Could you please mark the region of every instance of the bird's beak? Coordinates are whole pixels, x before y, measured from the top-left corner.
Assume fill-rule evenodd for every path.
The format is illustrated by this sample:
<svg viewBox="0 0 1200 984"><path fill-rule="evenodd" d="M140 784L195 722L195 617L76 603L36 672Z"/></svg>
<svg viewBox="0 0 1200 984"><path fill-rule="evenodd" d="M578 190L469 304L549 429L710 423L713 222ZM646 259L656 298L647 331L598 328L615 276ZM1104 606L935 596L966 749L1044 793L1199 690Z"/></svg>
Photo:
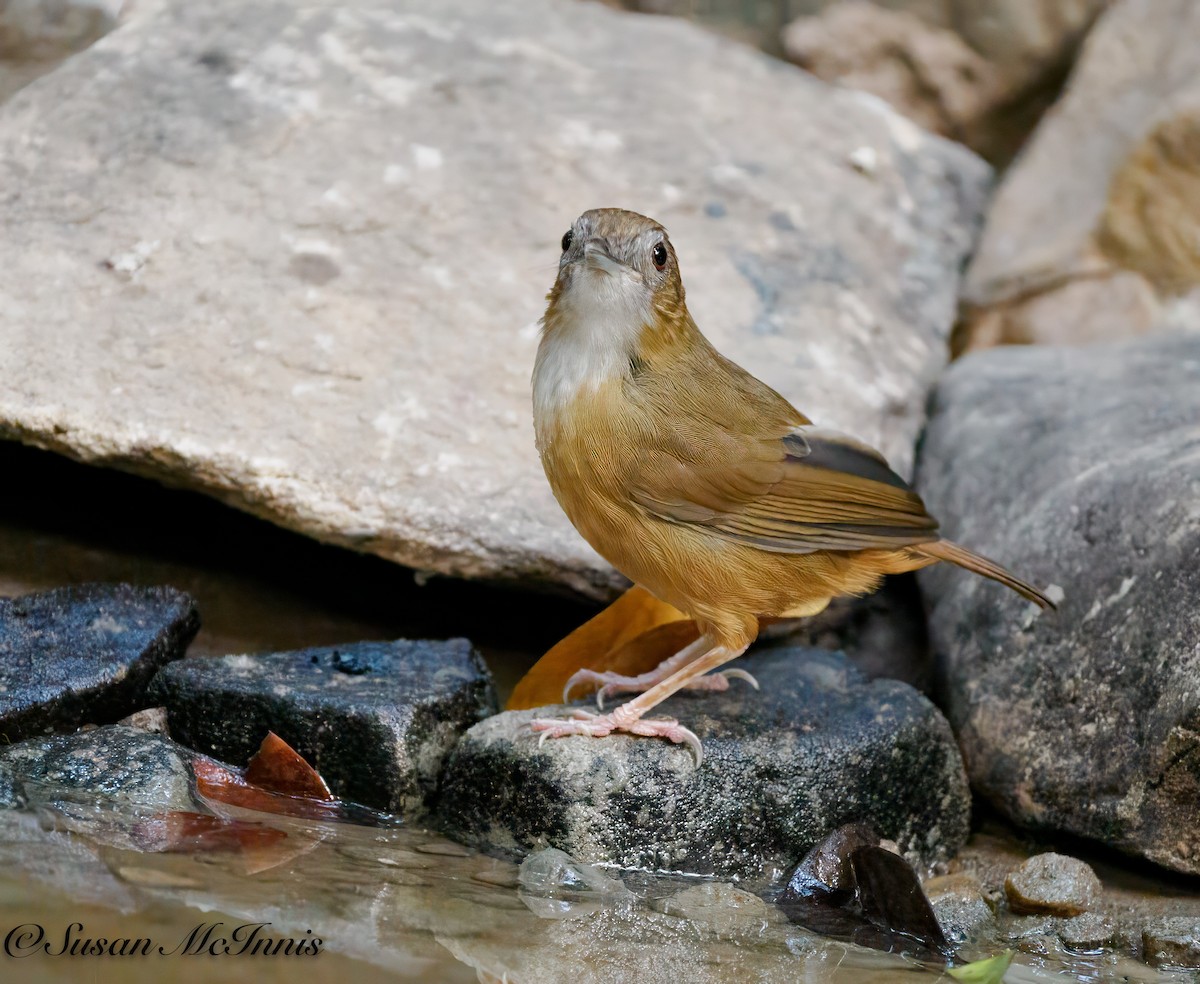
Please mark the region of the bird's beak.
<svg viewBox="0 0 1200 984"><path fill-rule="evenodd" d="M619 275L625 266L617 260L608 252L607 245L603 240L598 238L587 241L584 246L584 263L588 268L612 275Z"/></svg>

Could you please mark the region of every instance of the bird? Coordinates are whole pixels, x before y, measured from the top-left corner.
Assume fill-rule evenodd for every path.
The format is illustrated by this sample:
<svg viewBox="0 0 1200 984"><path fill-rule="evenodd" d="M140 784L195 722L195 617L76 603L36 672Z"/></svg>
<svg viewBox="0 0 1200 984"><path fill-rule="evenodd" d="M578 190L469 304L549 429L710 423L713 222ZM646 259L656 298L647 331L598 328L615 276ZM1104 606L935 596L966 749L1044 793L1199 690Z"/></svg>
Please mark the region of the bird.
<svg viewBox="0 0 1200 984"><path fill-rule="evenodd" d="M648 712L680 689L725 690L733 677L757 684L746 671L718 669L743 654L757 636L761 620L815 616L836 597L865 595L878 587L885 575L914 571L943 560L1000 582L1043 608L1055 607L1047 595L994 562L942 537L920 497L872 447L848 435L815 424L776 391L719 353L698 328L688 309L677 254L662 224L637 212L601 207L582 213L562 237L557 276L548 294L532 376L533 418L537 450L552 492L575 528L598 553L633 582L694 620L700 637L647 673L631 677L582 669L568 680L563 700L581 683L598 686L598 712L575 707L568 718L532 718L530 727L541 739L626 733L686 744L701 764L704 750L696 734L674 719L646 717ZM604 697L627 692L638 696L602 714Z"/></svg>

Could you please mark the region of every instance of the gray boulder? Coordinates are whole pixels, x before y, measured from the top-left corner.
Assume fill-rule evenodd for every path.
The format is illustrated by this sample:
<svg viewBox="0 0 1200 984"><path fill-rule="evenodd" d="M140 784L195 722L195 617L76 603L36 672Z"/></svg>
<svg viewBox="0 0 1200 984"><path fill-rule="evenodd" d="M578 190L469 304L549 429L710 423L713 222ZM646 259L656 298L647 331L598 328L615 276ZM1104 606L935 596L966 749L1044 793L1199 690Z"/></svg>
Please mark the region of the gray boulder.
<svg viewBox="0 0 1200 984"><path fill-rule="evenodd" d="M144 706L144 692L156 669L182 656L199 628L199 616L190 596L168 587L144 588L121 584L87 584L0 600L0 732L9 743L46 731L73 729L84 723L110 723Z"/></svg>
<svg viewBox="0 0 1200 984"><path fill-rule="evenodd" d="M272 730L315 766L336 797L408 816L421 815L433 793L444 759L462 732L496 710L496 698L482 656L464 639L441 642L420 641L366 642L272 654L193 659L168 667L154 679L151 691L154 700L166 706L171 735L190 747L227 762L245 764Z"/></svg>
<svg viewBox="0 0 1200 984"><path fill-rule="evenodd" d="M308 7L286 0L135 3L119 28L0 106L0 188L21 190L0 197L0 375L0 435L199 490L286 527L428 571L555 583L600 596L620 582L573 530L553 500L534 451L529 386L540 318L567 224L585 208L617 204L654 215L668 226L681 255L692 311L718 346L825 423L868 439L908 472L928 387L944 363L961 264L971 249L990 180L987 165L856 92L832 89L793 67L679 21L635 16L572 0L410 0Z"/></svg>
<svg viewBox="0 0 1200 984"><path fill-rule="evenodd" d="M1063 600L1059 612L1038 614L1028 602L992 583L943 565L923 571L940 689L974 787L1020 825L1084 835L1182 871L1200 872L1200 833L1194 819L1200 779L1200 377L1200 335L1173 334L1076 350L1024 348L975 353L952 366L939 385L920 461L918 487L948 536L994 558L1040 585L1057 585Z"/></svg>
<svg viewBox="0 0 1200 984"><path fill-rule="evenodd" d="M706 758L698 770L688 749L660 740L617 735L602 739L575 737L540 742L526 725L532 717L562 714L565 708L510 712L488 719L466 733L445 768L437 815L448 833L473 845L518 852L550 844L582 862L761 879L777 878L828 832L849 821L866 820L910 853L926 861L953 854L966 838L970 802L959 754L945 721L929 701L903 683L882 679L869 682L839 654L785 645L758 649L738 663L756 675L762 689L758 693L736 681L727 693L676 696L661 706L662 716L676 716L703 740Z"/></svg>

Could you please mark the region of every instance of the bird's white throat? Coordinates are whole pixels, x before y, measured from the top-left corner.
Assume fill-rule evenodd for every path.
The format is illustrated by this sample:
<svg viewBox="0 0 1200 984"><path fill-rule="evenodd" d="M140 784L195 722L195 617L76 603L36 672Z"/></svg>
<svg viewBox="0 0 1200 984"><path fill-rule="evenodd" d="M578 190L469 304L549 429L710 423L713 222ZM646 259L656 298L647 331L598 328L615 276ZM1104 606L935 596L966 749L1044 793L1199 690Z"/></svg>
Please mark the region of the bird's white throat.
<svg viewBox="0 0 1200 984"><path fill-rule="evenodd" d="M573 272L552 313L548 312L535 362L532 384L535 422L551 417L582 393L593 392L613 377L628 372L630 359L636 351L643 330L650 320L651 292L632 270L621 274L611 274L581 266Z"/></svg>

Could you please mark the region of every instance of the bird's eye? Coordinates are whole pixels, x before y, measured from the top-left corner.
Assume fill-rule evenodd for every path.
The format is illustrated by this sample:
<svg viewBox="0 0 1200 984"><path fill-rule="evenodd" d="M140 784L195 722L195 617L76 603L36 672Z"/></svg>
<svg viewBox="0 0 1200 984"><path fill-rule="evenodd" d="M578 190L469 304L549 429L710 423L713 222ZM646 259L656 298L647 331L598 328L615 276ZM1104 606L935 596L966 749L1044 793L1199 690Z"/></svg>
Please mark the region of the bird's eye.
<svg viewBox="0 0 1200 984"><path fill-rule="evenodd" d="M667 262L668 256L667 250L664 243L660 241L652 248L652 257L655 267L659 270L663 270Z"/></svg>
<svg viewBox="0 0 1200 984"><path fill-rule="evenodd" d="M568 230L563 236L561 242L563 252L566 252L571 246L573 239L573 230Z"/></svg>

